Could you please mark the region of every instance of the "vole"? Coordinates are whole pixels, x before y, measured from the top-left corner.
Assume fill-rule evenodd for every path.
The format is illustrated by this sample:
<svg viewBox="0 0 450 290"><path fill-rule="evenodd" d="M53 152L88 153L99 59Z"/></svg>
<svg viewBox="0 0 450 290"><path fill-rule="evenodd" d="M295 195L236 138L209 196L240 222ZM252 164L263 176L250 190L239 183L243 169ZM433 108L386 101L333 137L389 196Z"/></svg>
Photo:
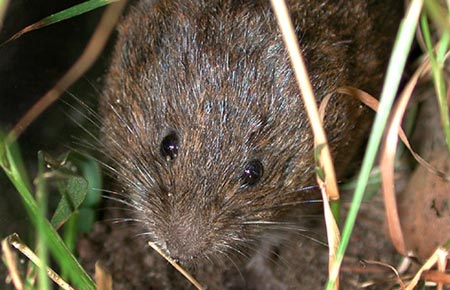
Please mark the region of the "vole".
<svg viewBox="0 0 450 290"><path fill-rule="evenodd" d="M132 212L130 217L139 222L143 235L168 255L183 264L194 264L211 257L220 258L247 248L265 236L264 232L290 222L288 217L300 207L317 196L312 188L315 184L313 136L275 17L268 1L210 0L153 1L141 0L131 7L119 26L117 41L100 103L103 149ZM361 0L332 1L324 0L289 1L290 10L318 103L340 86L349 85L360 88L376 96L380 89L402 6L401 1ZM349 164L365 140L372 116L368 109L349 96L334 94L326 110L325 127L338 176L344 176Z"/></svg>

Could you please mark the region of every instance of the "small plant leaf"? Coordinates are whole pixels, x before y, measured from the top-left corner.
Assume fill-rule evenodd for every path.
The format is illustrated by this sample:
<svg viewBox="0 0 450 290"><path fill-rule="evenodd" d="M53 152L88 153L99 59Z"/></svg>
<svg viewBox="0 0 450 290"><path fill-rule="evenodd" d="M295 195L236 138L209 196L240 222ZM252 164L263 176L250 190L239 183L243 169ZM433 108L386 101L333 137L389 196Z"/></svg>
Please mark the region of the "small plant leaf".
<svg viewBox="0 0 450 290"><path fill-rule="evenodd" d="M16 157L11 153L10 146L6 146L6 143L11 144L4 139L4 134L0 132L0 147L2 147L3 153L6 158L0 158L0 160L5 159L0 165L19 193L30 217L30 219L36 229L41 222L42 227L42 234L46 236L46 240L50 251L60 267L68 271L70 279L75 285L79 289L93 290L96 289L94 282L72 254L48 220L43 217L30 189L25 185L30 183L23 180L24 176L20 174L17 165ZM4 167L8 164L8 168Z"/></svg>
<svg viewBox="0 0 450 290"><path fill-rule="evenodd" d="M87 181L89 185L88 193L82 207L87 207L92 208L97 206L101 199L101 193L99 189L102 188L102 176L100 167L97 161L90 157L79 154L80 153L71 152L67 159L73 164L77 167L80 173Z"/></svg>
<svg viewBox="0 0 450 290"><path fill-rule="evenodd" d="M88 189L88 182L84 178L77 176L73 176L64 181L61 181L62 197L59 203L51 220L51 224L57 229L61 227L73 213L77 210L84 200L86 196Z"/></svg>
<svg viewBox="0 0 450 290"><path fill-rule="evenodd" d="M93 230L92 229L97 217L96 216L96 210L91 208L87 208L81 207L78 212L79 214L78 216L77 231L81 233L88 233Z"/></svg>
<svg viewBox="0 0 450 290"><path fill-rule="evenodd" d="M71 152L67 159L67 161L74 165L78 170L79 174L87 180L89 187L85 199L78 210L77 227L77 231L85 233L91 231L96 218L96 208L101 199L101 190L99 190L102 186L102 176L99 164L94 159L75 152Z"/></svg>

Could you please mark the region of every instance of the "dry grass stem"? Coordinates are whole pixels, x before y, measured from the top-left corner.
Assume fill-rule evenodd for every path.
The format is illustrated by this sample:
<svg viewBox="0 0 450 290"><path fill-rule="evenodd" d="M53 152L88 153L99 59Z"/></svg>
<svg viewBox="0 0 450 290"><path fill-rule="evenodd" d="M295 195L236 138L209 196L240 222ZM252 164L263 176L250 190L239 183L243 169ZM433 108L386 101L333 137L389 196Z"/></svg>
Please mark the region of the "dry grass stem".
<svg viewBox="0 0 450 290"><path fill-rule="evenodd" d="M272 6L276 16L287 49L290 57L293 68L301 94L315 138L315 144L327 144L326 136L320 118L312 87L301 52L296 34L295 33L288 11L285 1L271 0ZM320 160L321 165L327 164L327 167L323 166L325 171L325 183L327 188L327 192L331 199L339 199L334 169L332 162L331 155L327 146L326 145L320 153Z"/></svg>
<svg viewBox="0 0 450 290"><path fill-rule="evenodd" d="M149 246L151 247L160 255L165 259L178 271L199 290L205 290L197 280L176 262L171 258L161 251L158 246L154 243L150 242L148 242Z"/></svg>
<svg viewBox="0 0 450 290"><path fill-rule="evenodd" d="M445 255L443 254L445 253L440 252L441 255L439 257L437 262L438 268L439 273L444 274L447 268L447 264L448 260L447 259L449 255L448 250L448 248ZM433 277L433 280L437 282L438 284L437 290L444 290L444 283L450 285L450 275L448 274L443 276L439 277L440 279L437 279L438 277Z"/></svg>
<svg viewBox="0 0 450 290"><path fill-rule="evenodd" d="M384 139L380 157L380 166L382 177L382 186L385 204L388 228L389 234L392 242L397 251L403 255L407 255L407 251L400 223L397 206L394 177L394 168L395 156L402 120L408 104L413 92L420 77L424 75L429 68L429 62L424 62L414 74L405 87L400 96L395 106L391 115L391 122L387 128L387 132ZM412 151L410 144L405 137L404 143L409 150ZM432 167L414 152L413 155Z"/></svg>
<svg viewBox="0 0 450 290"><path fill-rule="evenodd" d="M416 160L420 164L435 174L446 180L450 179L445 173L438 170L427 162L418 154L413 150L404 132L400 126L407 105L414 89L420 77L426 74L430 70L429 62L425 61L418 69L403 91L396 107L393 111L393 116L385 141L385 146L382 151L381 156L380 166L383 178L385 201L388 226L389 232L394 245L397 250L404 255L406 255L406 249L404 240L400 225L397 209L395 194L394 179L394 164L397 142L399 137ZM378 111L378 101L364 91L350 87L343 87L336 90L340 93L350 95L355 97L375 111Z"/></svg>
<svg viewBox="0 0 450 290"><path fill-rule="evenodd" d="M340 234L339 229L328 202L323 202L324 213L324 217L326 224L327 237L329 250L329 256L328 271L330 276L335 260L336 254L340 241ZM324 183L318 180L321 190L322 198L324 201L327 200L327 195ZM337 278L334 289L339 289L339 281Z"/></svg>
<svg viewBox="0 0 450 290"><path fill-rule="evenodd" d="M41 260L37 256L31 249L22 242L17 234L13 234L7 237L7 241L24 255L32 262L37 266L41 268L42 266ZM66 282L54 271L49 267L46 268L47 275L50 279L54 281L58 286L65 290L75 290Z"/></svg>
<svg viewBox="0 0 450 290"><path fill-rule="evenodd" d="M351 87L341 87L337 89L337 93L345 94L353 97L359 100L375 112L377 112L379 107L379 102L376 98L364 91L357 88ZM403 129L400 126L399 131L399 137L405 145L410 152L411 154L416 155L420 157L417 153L414 152Z"/></svg>
<svg viewBox="0 0 450 290"><path fill-rule="evenodd" d="M368 93L360 89L353 87L349 86L345 86L337 89L337 93L344 94L353 97L357 99L374 111L377 112L379 107L379 101L374 97Z"/></svg>
<svg viewBox="0 0 450 290"><path fill-rule="evenodd" d="M9 134L7 140L11 142L18 138L27 127L43 112L60 97L63 92L64 92L88 70L93 64L103 49L123 10L127 1L123 0L109 5L101 19L99 24L85 49L82 54L75 63L61 79L56 84L53 88L49 91L27 111L27 113L22 117Z"/></svg>
<svg viewBox="0 0 450 290"><path fill-rule="evenodd" d="M106 270L100 262L96 262L95 265L95 278L98 290L113 290L113 282L111 274Z"/></svg>
<svg viewBox="0 0 450 290"><path fill-rule="evenodd" d="M446 284L446 285L450 285L450 274L444 272L438 271L425 271L422 275L422 279L429 281L433 281L437 283L438 283L438 290L439 290L443 289L443 285Z"/></svg>
<svg viewBox="0 0 450 290"><path fill-rule="evenodd" d="M424 167L429 171L447 181L450 181L450 177L444 172L437 169L432 165L425 160L417 153L413 149L403 129L399 127L399 137L404 144L408 150L419 164ZM356 98L374 111L377 112L379 105L379 101L368 93L356 88L352 87L342 87L337 89L337 93L345 94ZM427 66L428 62L421 64ZM449 90L449 102L450 100L450 88ZM426 69L428 71L429 69L429 65ZM424 70L423 74L427 73Z"/></svg>
<svg viewBox="0 0 450 290"><path fill-rule="evenodd" d="M14 252L12 252L8 242L8 238L6 238L2 240L2 250L5 262L12 282L16 290L23 290L24 286L19 274L19 272L17 266L17 258Z"/></svg>
<svg viewBox="0 0 450 290"><path fill-rule="evenodd" d="M411 258L409 257L403 257L401 261L397 267L397 271L401 274L402 274L406 273L410 266L411 266L412 262Z"/></svg>
<svg viewBox="0 0 450 290"><path fill-rule="evenodd" d="M387 218L389 235L396 250L403 255L407 255L407 251L400 223L397 207L394 178L394 169L395 155L397 147L399 130L408 103L418 79L421 74L421 71L417 71L413 78L408 83L401 95L393 111L392 119L389 126L384 142L383 148L381 152L380 165L382 177L382 184Z"/></svg>
<svg viewBox="0 0 450 290"><path fill-rule="evenodd" d="M362 261L367 264L376 265L386 268L390 269L395 275L397 279L398 284L399 284L401 289L403 289L405 288L405 284L404 283L400 277L400 275L397 269L391 265L381 262L377 261L366 260Z"/></svg>
<svg viewBox="0 0 450 290"><path fill-rule="evenodd" d="M285 1L271 0L271 4L277 19L291 62L301 94L314 136L315 149L319 146L328 144L324 129L323 128L312 87L299 45ZM328 146L323 146L319 153L319 164L324 171L325 179L321 185L323 197L324 210L326 223L329 246L329 275L332 276L331 268L334 263L336 255L336 250L339 244L340 237L336 222L326 201L330 199L335 200L339 200L339 195L334 168ZM335 272L336 281L334 289L339 289L337 275ZM323 181L317 176L319 184Z"/></svg>
<svg viewBox="0 0 450 290"><path fill-rule="evenodd" d="M441 247L439 247L433 254L419 270L414 277L410 282L405 289L406 290L413 290L420 280L424 272L429 270L430 269L436 264L438 260L443 258L447 259L449 254L447 250Z"/></svg>
<svg viewBox="0 0 450 290"><path fill-rule="evenodd" d="M327 106L330 100L333 95L333 93L328 93L321 102L319 108L319 116L322 122L324 121Z"/></svg>

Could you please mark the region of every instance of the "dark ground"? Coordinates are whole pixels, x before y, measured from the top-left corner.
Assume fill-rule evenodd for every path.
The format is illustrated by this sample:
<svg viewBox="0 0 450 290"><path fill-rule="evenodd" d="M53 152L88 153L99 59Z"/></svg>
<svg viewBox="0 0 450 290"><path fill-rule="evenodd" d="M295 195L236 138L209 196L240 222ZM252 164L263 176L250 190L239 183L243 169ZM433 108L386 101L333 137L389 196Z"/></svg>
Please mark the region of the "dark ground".
<svg viewBox="0 0 450 290"><path fill-rule="evenodd" d="M0 130L7 133L20 118L63 74L73 63L82 51L102 11L98 10L86 15L32 32L0 48ZM19 139L23 157L31 177L35 176L38 150L43 150L55 156L68 150L69 146L73 145L73 137L80 129L68 117L70 113L67 106L62 101L58 101L32 124ZM63 1L55 0L15 0L10 2L9 6L0 35L0 43L4 41L24 27L51 14L84 1L78 0ZM0 172L0 235L2 239L12 233L17 232L26 243L32 240L33 236L26 213L19 196L3 172ZM89 100L95 92L90 83L97 85L96 75L100 75L103 67L99 65L69 90L85 100ZM0 289L6 289L4 285L5 269L3 263L0 263ZM68 93L62 97L67 101L73 101Z"/></svg>
<svg viewBox="0 0 450 290"><path fill-rule="evenodd" d="M272 256L270 260L265 267L261 267L261 260L253 259L255 268L265 272L259 275L249 269L249 264L242 265L237 262L233 265L227 260L225 264L213 265L209 264L191 273L208 289L254 289L250 285L261 285L261 277L265 277L264 283L272 286L258 289L324 289L327 277L327 267L328 253L325 246L308 238L301 237L297 234L292 234L280 245L276 256ZM92 271L95 260L100 258L103 263L113 274L115 289L196 289L186 282L182 276L174 271L172 267L160 257L141 240L135 237L135 231L129 227L102 223L97 225L94 232L79 245L81 260L86 263L87 267ZM396 283L396 277L390 269L378 265L364 264L362 260L383 262L397 267L401 259L395 252L390 243L386 238L383 223L384 216L383 205L379 197L375 197L370 203L364 203L343 264L341 289L361 289L365 285L374 284L364 289L388 289ZM326 239L323 230L323 224L319 221L308 223L310 232L305 234L321 240ZM243 280L240 275L247 277L247 285ZM239 265L241 274L235 269ZM276 284L277 280L284 283Z"/></svg>

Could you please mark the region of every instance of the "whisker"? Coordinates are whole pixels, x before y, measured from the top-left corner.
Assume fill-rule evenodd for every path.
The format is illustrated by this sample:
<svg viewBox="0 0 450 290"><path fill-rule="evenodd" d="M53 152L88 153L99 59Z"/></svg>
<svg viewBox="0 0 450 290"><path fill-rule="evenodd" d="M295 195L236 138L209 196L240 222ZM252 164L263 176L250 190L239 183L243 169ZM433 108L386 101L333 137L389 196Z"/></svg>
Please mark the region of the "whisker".
<svg viewBox="0 0 450 290"><path fill-rule="evenodd" d="M227 258L236 270L238 272L239 276L243 282L245 282L245 278L244 275L238 266L230 256L225 252L222 252L224 253L220 253L226 258Z"/></svg>
<svg viewBox="0 0 450 290"><path fill-rule="evenodd" d="M88 113L84 113L82 110L68 102L64 100L62 100L63 103L71 108L71 109L79 114L91 124L95 126L95 128L100 129L102 121L100 116L91 108L81 100L74 95L73 93L69 92L67 92L70 96L78 102L87 112ZM73 117L69 116L78 126L79 123Z"/></svg>
<svg viewBox="0 0 450 290"><path fill-rule="evenodd" d="M110 200L115 201L119 203L123 204L135 209L138 209L135 205L122 199L113 197L111 196L103 195L105 196L101 196L104 198Z"/></svg>
<svg viewBox="0 0 450 290"><path fill-rule="evenodd" d="M233 252L247 259L250 258L249 254L244 251L242 251L235 247L233 247L227 244L224 244L223 247L226 248L232 252ZM246 243L242 245L240 246L242 247L247 247L247 243ZM226 254L226 252L223 253Z"/></svg>
<svg viewBox="0 0 450 290"><path fill-rule="evenodd" d="M97 151L98 149L97 145L96 147L92 142L90 142L83 138L77 137L72 137L72 142L70 142L78 148L81 148L79 147L86 149L90 151ZM71 146L68 147L73 151L75 151L75 148Z"/></svg>
<svg viewBox="0 0 450 290"><path fill-rule="evenodd" d="M244 223L244 225L251 226L262 226L265 230L278 231L288 231L288 232L310 240L319 244L326 247L328 246L326 242L322 241L314 237L310 234L318 235L322 235L314 232L309 229L300 227L294 223L271 222L257 221L256 223L248 222ZM254 235L258 238L258 233ZM304 233L310 233L308 235ZM283 237L281 235L279 238Z"/></svg>
<svg viewBox="0 0 450 290"><path fill-rule="evenodd" d="M89 85L96 93L96 94L100 96L101 94L102 96L102 92L96 87L98 86L95 86L91 80L85 76L82 77Z"/></svg>
<svg viewBox="0 0 450 290"><path fill-rule="evenodd" d="M148 232L140 232L142 233L138 233L134 235L133 234L133 238L145 238L143 239L149 240L153 242L154 242L154 237L152 233Z"/></svg>
<svg viewBox="0 0 450 290"><path fill-rule="evenodd" d="M112 190L104 189L93 189L95 190L102 193L115 195L120 197L127 198L129 197L129 195L124 193Z"/></svg>
<svg viewBox="0 0 450 290"><path fill-rule="evenodd" d="M104 220L106 221L117 224L120 223L127 223L131 222L138 223L145 223L144 221L140 219L130 218L109 218Z"/></svg>
<svg viewBox="0 0 450 290"><path fill-rule="evenodd" d="M306 200L304 201L290 202L273 205L271 206L263 207L253 210L253 212L249 213L249 215L253 215L256 213L260 212L271 211L277 209L291 207L295 207L295 206L308 204L321 203L324 201L320 200Z"/></svg>
<svg viewBox="0 0 450 290"><path fill-rule="evenodd" d="M115 206L109 206L109 205L102 208L100 209L103 210L115 210L127 213L131 214L130 215L130 216L135 214L136 209L128 207L128 206L123 207Z"/></svg>
<svg viewBox="0 0 450 290"><path fill-rule="evenodd" d="M299 226L293 223L286 222L266 221L248 221L241 223L244 225L254 225L273 226L277 226L277 230L279 228L287 229L291 229L305 231L309 231L308 229L300 228L299 227Z"/></svg>
<svg viewBox="0 0 450 290"><path fill-rule="evenodd" d="M109 106L110 108L122 124L126 126L125 127L132 136L135 136L136 134L136 133L130 126L128 122L126 122L126 121L122 115L118 113L115 107L111 104L109 104Z"/></svg>

